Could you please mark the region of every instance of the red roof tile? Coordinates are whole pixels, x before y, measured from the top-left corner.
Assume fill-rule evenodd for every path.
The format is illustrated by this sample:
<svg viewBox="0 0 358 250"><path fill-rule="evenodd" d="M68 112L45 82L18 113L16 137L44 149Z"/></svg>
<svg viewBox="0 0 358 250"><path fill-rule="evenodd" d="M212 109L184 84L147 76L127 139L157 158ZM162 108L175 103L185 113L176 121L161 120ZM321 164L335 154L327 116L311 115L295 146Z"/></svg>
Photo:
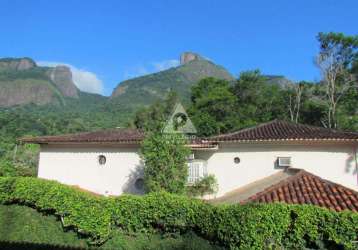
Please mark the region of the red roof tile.
<svg viewBox="0 0 358 250"><path fill-rule="evenodd" d="M341 140L358 142L358 133L354 132L346 132L300 124L296 124L289 122L275 120L271 122L262 124L255 127L241 130L237 132L215 136L203 140L199 138L192 140L192 144L201 145L207 144L211 147L215 147L215 143L223 141L261 141L284 140ZM110 129L99 131L64 135L51 136L29 137L20 139L21 142L30 143L76 143L89 142L108 143L112 142L121 143L134 143L142 141L144 138L144 132L136 129Z"/></svg>
<svg viewBox="0 0 358 250"><path fill-rule="evenodd" d="M358 210L358 192L352 190L343 186L321 178L303 170L299 170L297 173L273 185L241 202L242 203L256 202L259 203L266 203L281 202L291 204L309 204L327 208L335 211L350 210L357 212Z"/></svg>
<svg viewBox="0 0 358 250"><path fill-rule="evenodd" d="M145 138L145 134L141 131L136 129L121 129L113 129L81 133L52 136L27 137L20 139L21 142L26 143L48 144L55 143L121 143L138 144ZM194 138L190 140L189 146L194 149L215 149L218 145L208 142L204 142L199 138Z"/></svg>
<svg viewBox="0 0 358 250"><path fill-rule="evenodd" d="M225 141L264 141L287 140L331 140L358 141L358 132L349 132L339 131L331 129L326 128L307 125L300 124L296 124L291 122L276 120L270 122L258 125L254 127L241 130L236 132L225 134L220 135L207 138L208 141L218 142Z"/></svg>
<svg viewBox="0 0 358 250"><path fill-rule="evenodd" d="M144 134L142 131L135 129L110 129L108 130L103 130L99 131L71 134L52 136L29 137L20 139L21 142L28 143L36 143L40 144L45 143L82 143L86 142L91 143L95 142L108 143L116 142L117 143L134 143L142 141L144 138Z"/></svg>

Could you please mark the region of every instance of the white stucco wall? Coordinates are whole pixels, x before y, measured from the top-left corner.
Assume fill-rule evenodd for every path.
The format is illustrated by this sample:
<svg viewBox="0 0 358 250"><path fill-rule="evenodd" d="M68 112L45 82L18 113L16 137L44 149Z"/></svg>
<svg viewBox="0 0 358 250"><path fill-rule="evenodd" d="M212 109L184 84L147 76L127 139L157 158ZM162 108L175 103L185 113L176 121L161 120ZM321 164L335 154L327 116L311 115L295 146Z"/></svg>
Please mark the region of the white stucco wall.
<svg viewBox="0 0 358 250"><path fill-rule="evenodd" d="M275 167L275 162L278 156L284 157L285 156L292 157L292 167L304 169L312 173L321 177L354 189L358 191L356 167L356 160L354 156L355 148L351 145L290 145L244 144L232 143L230 144L221 144L218 151L214 152L197 151L195 154L196 159L203 159L207 160L207 169L209 174L214 174L218 180L219 190L216 196L221 196L228 192L257 180L261 179L282 170ZM234 157L239 157L241 161L238 165L234 163Z"/></svg>
<svg viewBox="0 0 358 250"><path fill-rule="evenodd" d="M141 175L141 164L138 152L138 147L129 146L125 147L103 146L96 146L98 147L88 146L58 145L42 145L39 160L38 177L47 179L56 180L65 184L78 186L82 188L96 193L108 195L118 195L124 192L135 193L139 193L142 191L136 189L134 185L135 180ZM98 161L99 155L104 155L106 158L106 165L100 165Z"/></svg>
<svg viewBox="0 0 358 250"><path fill-rule="evenodd" d="M356 167L356 160L354 156L355 148L351 145L334 145L330 144L300 145L251 144L250 144L220 144L218 151L195 151L195 158L207 160L207 170L209 174L214 174L218 180L219 188L216 198L226 193L255 181L263 178L282 170L275 167L275 162L278 156L287 156L292 157L292 167L301 168L321 177L354 189L358 191ZM65 184L78 186L96 193L110 195L118 195L124 192L135 193L141 193L143 190L136 189L134 184L136 179L142 176L142 165L138 152L140 148L133 146L90 146L58 145L42 145L40 154L38 176L42 178L56 180ZM102 153L107 159L105 166L98 164L98 157ZM234 163L234 157L239 157L241 161L238 165Z"/></svg>

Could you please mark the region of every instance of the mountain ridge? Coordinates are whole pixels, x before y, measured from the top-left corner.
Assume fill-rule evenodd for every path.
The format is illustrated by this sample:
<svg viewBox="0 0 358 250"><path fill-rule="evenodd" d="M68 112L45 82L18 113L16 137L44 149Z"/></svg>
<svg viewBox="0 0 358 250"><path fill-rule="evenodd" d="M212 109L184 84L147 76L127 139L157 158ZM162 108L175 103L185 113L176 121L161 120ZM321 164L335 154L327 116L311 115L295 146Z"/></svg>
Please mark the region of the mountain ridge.
<svg viewBox="0 0 358 250"><path fill-rule="evenodd" d="M142 107L147 106L154 102L162 99L171 91L176 91L181 101L185 104L190 102L190 95L191 87L202 78L211 77L223 79L234 82L235 78L223 67L215 63L196 53L190 52L185 52L180 55L180 65L161 71L123 81L118 84L110 96L102 96L99 98L90 94L86 95L76 87L72 79L72 74L71 69L67 66L61 65L53 67L42 66L38 66L34 60L28 57L16 58L4 58L0 59L0 107L6 108L32 104L39 105L44 105L55 104L64 105L71 99L78 99L78 104L84 103L88 103L88 99L93 97L95 104L103 103L99 106L109 106L113 109L129 114L133 114L137 110ZM284 87L293 83L282 76L266 75L268 84L277 84ZM86 100L82 100L85 96Z"/></svg>
<svg viewBox="0 0 358 250"><path fill-rule="evenodd" d="M61 103L63 102L65 97L78 98L79 91L72 80L72 72L67 66L45 67L38 66L32 58L24 57L22 58L4 58L0 59L0 107L7 107L30 104L44 105L56 102Z"/></svg>
<svg viewBox="0 0 358 250"><path fill-rule="evenodd" d="M200 80L207 77L213 77L230 81L234 81L235 79L224 67L217 65L195 53L189 52L184 52L180 58L181 63L179 66L170 68L166 70L126 80L119 83L110 96L110 100L131 110L138 108L140 106L145 106L151 104L154 100L162 99L171 91L175 91L184 103L190 101L190 87Z"/></svg>

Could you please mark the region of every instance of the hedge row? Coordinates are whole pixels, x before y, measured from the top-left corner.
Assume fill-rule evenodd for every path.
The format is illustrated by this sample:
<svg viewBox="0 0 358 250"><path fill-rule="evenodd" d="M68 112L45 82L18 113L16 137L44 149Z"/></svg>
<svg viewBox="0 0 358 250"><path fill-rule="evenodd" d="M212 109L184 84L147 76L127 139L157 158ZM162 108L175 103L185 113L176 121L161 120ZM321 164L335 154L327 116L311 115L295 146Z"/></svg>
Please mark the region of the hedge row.
<svg viewBox="0 0 358 250"><path fill-rule="evenodd" d="M153 193L143 196L124 195L116 198L108 198L97 196L82 192L56 182L27 177L1 177L0 182L0 204L10 204L14 203L27 205L62 217L64 226L71 227L90 238L93 243L101 244L110 237L113 229L118 227L127 232L151 232L155 230L183 233L189 231L193 231L210 240L233 249L259 249L276 246L298 249L305 247L313 248L322 245L335 248L356 249L355 243L358 233L358 213L346 211L338 213L317 207L305 205L263 204L214 206L195 199L164 193Z"/></svg>

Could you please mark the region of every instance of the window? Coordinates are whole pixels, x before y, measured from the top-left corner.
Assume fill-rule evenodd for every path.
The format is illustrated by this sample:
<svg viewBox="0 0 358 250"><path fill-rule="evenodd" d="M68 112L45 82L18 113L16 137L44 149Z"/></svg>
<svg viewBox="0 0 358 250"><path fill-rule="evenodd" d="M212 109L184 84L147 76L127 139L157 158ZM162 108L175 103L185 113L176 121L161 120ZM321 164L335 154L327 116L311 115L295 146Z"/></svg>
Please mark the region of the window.
<svg viewBox="0 0 358 250"><path fill-rule="evenodd" d="M104 165L106 162L106 157L103 155L99 155L98 157L98 161L100 165Z"/></svg>
<svg viewBox="0 0 358 250"><path fill-rule="evenodd" d="M202 160L192 160L188 162L188 182L189 184L193 184L201 179L207 175L206 162Z"/></svg>

